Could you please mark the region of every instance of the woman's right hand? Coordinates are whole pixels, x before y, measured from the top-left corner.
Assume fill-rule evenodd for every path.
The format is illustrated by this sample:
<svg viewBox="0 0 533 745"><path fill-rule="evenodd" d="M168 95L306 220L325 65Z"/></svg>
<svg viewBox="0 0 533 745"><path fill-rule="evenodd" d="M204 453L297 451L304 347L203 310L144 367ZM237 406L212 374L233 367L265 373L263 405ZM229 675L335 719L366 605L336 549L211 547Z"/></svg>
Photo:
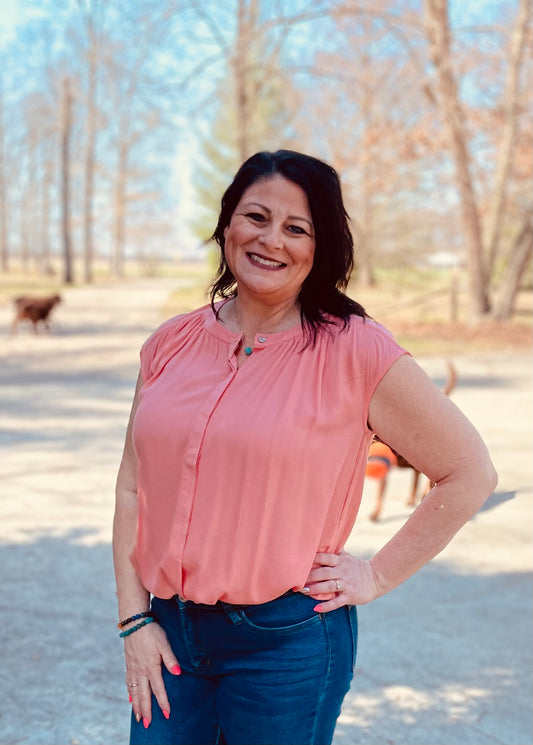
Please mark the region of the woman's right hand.
<svg viewBox="0 0 533 745"><path fill-rule="evenodd" d="M142 718L145 729L150 725L152 717L152 701L151 694L153 693L166 719L170 717L170 706L163 680L162 669L162 663L172 675L181 675L181 669L164 631L157 623L153 622L138 630L125 638L126 682L135 717L140 722Z"/></svg>

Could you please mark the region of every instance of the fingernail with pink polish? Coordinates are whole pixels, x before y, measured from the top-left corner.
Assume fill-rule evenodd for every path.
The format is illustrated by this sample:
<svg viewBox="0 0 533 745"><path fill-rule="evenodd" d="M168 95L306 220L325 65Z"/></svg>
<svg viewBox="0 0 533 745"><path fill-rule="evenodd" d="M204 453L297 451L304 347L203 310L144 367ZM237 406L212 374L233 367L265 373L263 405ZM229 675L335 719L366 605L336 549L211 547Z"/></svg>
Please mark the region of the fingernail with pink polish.
<svg viewBox="0 0 533 745"><path fill-rule="evenodd" d="M319 613L323 611L323 606L320 604L319 604L315 606L313 610Z"/></svg>
<svg viewBox="0 0 533 745"><path fill-rule="evenodd" d="M128 694L128 699L129 703L132 703L133 699L132 700L132 695L130 694Z"/></svg>
<svg viewBox="0 0 533 745"><path fill-rule="evenodd" d="M162 712L164 717L168 720L170 716L170 714L167 710L163 710Z"/></svg>
<svg viewBox="0 0 533 745"><path fill-rule="evenodd" d="M144 718L143 720L143 724L145 729L148 729L150 723L147 718Z"/></svg>
<svg viewBox="0 0 533 745"><path fill-rule="evenodd" d="M172 669L171 671L173 675L179 675L181 674L181 670L180 666L176 664Z"/></svg>

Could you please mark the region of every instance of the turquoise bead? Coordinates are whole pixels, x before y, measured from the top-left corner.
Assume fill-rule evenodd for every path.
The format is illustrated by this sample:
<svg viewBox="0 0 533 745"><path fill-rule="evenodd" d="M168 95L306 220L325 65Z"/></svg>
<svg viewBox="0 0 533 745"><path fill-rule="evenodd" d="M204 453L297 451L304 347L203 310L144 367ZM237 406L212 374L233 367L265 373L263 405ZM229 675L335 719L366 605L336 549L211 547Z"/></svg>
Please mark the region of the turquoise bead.
<svg viewBox="0 0 533 745"><path fill-rule="evenodd" d="M253 348L249 347L246 347L244 351L247 356L251 355L253 351Z"/></svg>
<svg viewBox="0 0 533 745"><path fill-rule="evenodd" d="M154 617L148 617L142 621L138 624L126 630L119 633L119 637L124 638L130 635L141 628L155 621Z"/></svg>

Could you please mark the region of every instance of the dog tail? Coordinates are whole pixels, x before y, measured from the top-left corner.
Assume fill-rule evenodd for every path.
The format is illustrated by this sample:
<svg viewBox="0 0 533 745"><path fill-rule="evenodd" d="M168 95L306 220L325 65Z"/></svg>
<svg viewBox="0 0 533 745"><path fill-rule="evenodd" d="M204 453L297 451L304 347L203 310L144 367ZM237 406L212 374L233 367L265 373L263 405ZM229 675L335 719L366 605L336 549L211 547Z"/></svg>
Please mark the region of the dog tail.
<svg viewBox="0 0 533 745"><path fill-rule="evenodd" d="M452 391L455 387L457 382L457 372L455 367L453 363L448 359L447 361L448 376L444 387L443 388L443 393L448 396L449 396Z"/></svg>

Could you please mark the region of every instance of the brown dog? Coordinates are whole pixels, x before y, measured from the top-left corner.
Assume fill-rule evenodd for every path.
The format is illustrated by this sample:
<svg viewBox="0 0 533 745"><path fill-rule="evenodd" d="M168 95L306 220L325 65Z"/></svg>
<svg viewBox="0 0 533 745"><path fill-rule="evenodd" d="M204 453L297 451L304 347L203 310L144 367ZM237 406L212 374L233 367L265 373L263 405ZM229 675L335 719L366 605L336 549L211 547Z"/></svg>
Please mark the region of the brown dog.
<svg viewBox="0 0 533 745"><path fill-rule="evenodd" d="M14 300L15 308L15 316L11 330L13 334L21 321L27 320L31 322L33 326L34 333L38 332L38 324L41 323L46 329L50 329L49 318L50 314L55 305L62 301L60 295L54 295L49 297L19 297Z"/></svg>
<svg viewBox="0 0 533 745"><path fill-rule="evenodd" d="M367 469L367 476L378 480L375 507L370 516L371 521L379 520L383 507L387 483L388 472L391 467L410 468L413 472L413 479L411 491L407 501L407 506L416 506L418 499L418 487L421 473L404 458L401 454L389 447L389 455L384 451L373 457L371 448ZM448 376L443 391L446 395L450 394L457 382L457 374L454 365L449 361L447 362ZM427 494L431 487L429 480L421 498ZM374 435L374 441L382 442L378 437ZM372 468L374 459L377 465Z"/></svg>

